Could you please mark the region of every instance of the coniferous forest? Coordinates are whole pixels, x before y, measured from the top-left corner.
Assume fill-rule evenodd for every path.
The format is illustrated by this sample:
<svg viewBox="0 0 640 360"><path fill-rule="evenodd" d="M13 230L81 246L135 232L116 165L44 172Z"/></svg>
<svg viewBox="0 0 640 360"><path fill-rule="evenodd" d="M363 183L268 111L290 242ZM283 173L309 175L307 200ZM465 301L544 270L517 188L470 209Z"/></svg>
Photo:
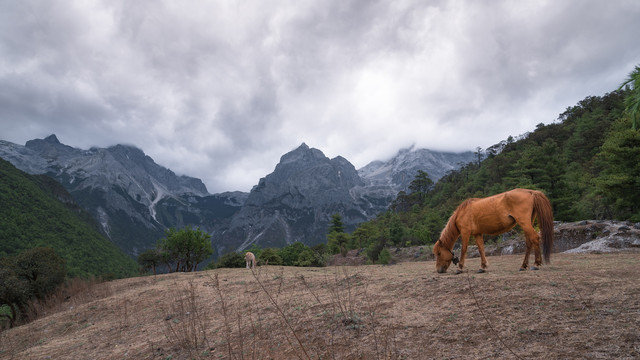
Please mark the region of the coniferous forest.
<svg viewBox="0 0 640 360"><path fill-rule="evenodd" d="M348 247L353 248L367 247L369 259L374 261L385 246L404 246L428 244L436 241L449 216L464 199L475 197L485 197L519 187L540 190L548 196L553 206L555 220L568 222L589 219L607 219L640 222L640 132L635 128L638 115L640 68L635 67L624 87L601 96L590 96L567 108L553 123L546 125L541 123L532 131L514 138L510 137L484 150L478 148L476 154L477 161L464 165L460 170L451 172L434 184L422 184L424 177L416 177L409 193L400 193L387 211L371 221L361 224L351 235Z"/></svg>

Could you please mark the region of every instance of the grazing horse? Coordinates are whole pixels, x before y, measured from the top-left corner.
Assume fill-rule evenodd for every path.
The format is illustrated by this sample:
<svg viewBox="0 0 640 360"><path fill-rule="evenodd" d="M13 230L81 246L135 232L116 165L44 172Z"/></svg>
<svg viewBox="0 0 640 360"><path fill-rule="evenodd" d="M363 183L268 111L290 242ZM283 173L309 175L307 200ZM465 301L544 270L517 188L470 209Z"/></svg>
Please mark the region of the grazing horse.
<svg viewBox="0 0 640 360"><path fill-rule="evenodd" d="M436 269L438 273L446 272L452 261L457 264L458 260L453 253L453 247L459 236L463 239L459 267L456 273L461 273L464 266L469 237L474 236L481 258L481 268L477 272L484 273L488 265L484 250L483 234L496 235L509 231L517 224L521 227L524 232L526 240L526 252L520 271L527 269L529 256L532 248L535 254L535 265L530 269L537 270L542 263L540 244L541 237L542 241L545 262L549 264L553 241L553 215L551 205L547 197L540 191L524 189L516 189L485 198L473 198L465 200L454 212L449 219L433 249L436 260ZM534 230L533 223L536 217L541 229L541 236Z"/></svg>
<svg viewBox="0 0 640 360"><path fill-rule="evenodd" d="M246 268L249 269L255 269L256 261L255 255L251 252L247 252L245 255Z"/></svg>

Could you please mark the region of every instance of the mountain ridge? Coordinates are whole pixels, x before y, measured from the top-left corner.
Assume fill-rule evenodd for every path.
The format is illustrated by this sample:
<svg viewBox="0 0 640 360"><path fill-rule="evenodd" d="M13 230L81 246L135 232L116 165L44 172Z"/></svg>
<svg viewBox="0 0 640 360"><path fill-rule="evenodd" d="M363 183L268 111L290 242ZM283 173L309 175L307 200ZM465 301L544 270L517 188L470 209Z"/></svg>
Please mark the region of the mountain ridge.
<svg viewBox="0 0 640 360"><path fill-rule="evenodd" d="M326 241L326 228L332 214L341 213L347 230L353 230L358 223L368 220L386 209L398 191L406 189L418 170L438 174L456 166L453 160L448 163L439 163L433 159L422 161L421 156L440 153L411 148L401 150L395 157L387 161L372 162L362 169L357 169L341 155L330 159L320 150L309 146L305 143L282 155L273 172L262 177L250 192L227 192L210 195L200 179L183 175L179 176L158 164L142 150L134 146L120 144L104 148L92 147L85 151L63 144L53 134L45 138L30 140L23 146L0 140L0 156L26 172L49 175L61 183L83 207L95 217L106 235L121 248L133 256L154 245L168 227L198 226L212 235L212 240L217 256L227 251L241 250L253 244L264 246L282 246L295 241L302 241L310 245ZM428 168L424 166L443 166L445 170ZM460 159L469 159L469 152L460 155Z"/></svg>

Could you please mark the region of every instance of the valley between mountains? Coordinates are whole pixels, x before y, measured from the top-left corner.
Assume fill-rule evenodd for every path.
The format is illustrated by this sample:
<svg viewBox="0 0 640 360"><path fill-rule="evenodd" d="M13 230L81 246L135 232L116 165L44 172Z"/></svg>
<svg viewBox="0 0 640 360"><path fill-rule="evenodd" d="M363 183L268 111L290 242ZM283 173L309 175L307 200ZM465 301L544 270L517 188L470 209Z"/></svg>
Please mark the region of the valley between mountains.
<svg viewBox="0 0 640 360"><path fill-rule="evenodd" d="M211 235L216 257L230 251L240 251L254 244L263 247L280 247L299 241L311 246L326 242L326 233L332 214L341 213L347 232L352 230L360 223L371 219L386 209L399 191L405 191L419 169L426 171L433 181L473 160L473 153L444 153L412 148L402 150L393 158L387 161L375 161L358 170L347 160L341 157L330 159L319 150L304 144L282 156L273 172L260 179L249 193L233 192L210 194L200 179L179 175L156 163L139 148L120 144L107 148L78 149L61 143L54 134L43 139L30 140L23 146L0 140L0 156L28 174L47 174L62 184L79 204L95 218L102 231L114 244L133 257L154 246L168 228L199 227Z"/></svg>

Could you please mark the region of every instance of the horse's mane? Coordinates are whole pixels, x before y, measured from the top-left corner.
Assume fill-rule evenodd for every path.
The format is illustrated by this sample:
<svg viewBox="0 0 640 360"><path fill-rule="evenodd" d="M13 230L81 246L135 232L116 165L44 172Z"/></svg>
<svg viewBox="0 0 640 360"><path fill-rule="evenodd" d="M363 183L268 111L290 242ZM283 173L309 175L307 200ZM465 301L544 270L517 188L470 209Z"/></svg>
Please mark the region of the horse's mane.
<svg viewBox="0 0 640 360"><path fill-rule="evenodd" d="M441 233L439 240L442 246L448 249L452 249L455 242L458 238L460 234L460 231L456 225L456 221L459 213L467 208L475 199L471 198L466 200L458 206L454 212L449 219L445 227Z"/></svg>

